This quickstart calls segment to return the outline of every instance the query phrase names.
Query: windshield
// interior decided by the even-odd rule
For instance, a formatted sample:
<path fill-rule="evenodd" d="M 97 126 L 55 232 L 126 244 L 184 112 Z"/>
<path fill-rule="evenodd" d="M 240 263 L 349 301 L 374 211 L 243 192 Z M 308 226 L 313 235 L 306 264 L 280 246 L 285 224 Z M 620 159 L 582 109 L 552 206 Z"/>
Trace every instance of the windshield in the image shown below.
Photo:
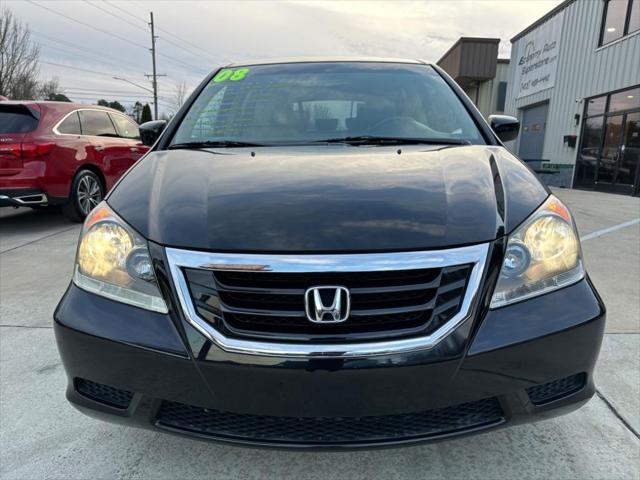
<path fill-rule="evenodd" d="M 187 144 L 229 142 L 267 144 L 310 143 L 354 137 L 380 137 L 416 139 L 447 143 L 484 143 L 483 137 L 458 97 L 433 68 L 427 65 L 392 63 L 299 63 L 237 67 L 220 70 L 194 102 L 172 140 L 172 144 Z"/>

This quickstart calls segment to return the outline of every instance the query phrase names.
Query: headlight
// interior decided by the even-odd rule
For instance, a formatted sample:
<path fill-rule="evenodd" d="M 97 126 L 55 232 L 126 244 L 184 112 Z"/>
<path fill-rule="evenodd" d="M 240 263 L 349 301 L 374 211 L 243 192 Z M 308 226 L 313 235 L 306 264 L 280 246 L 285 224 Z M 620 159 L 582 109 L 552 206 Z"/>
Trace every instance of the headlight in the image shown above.
<path fill-rule="evenodd" d="M 87 216 L 80 238 L 73 281 L 80 288 L 105 297 L 142 308 L 163 313 L 168 313 L 167 306 L 159 291 L 146 241 L 113 212 L 104 201 Z"/>
<path fill-rule="evenodd" d="M 509 237 L 504 260 L 491 303 L 491 308 L 495 308 L 546 293 L 552 290 L 566 286 L 581 280 L 584 276 L 579 239 L 573 220 L 567 208 L 555 196 L 550 196 L 544 204 L 516 230 Z"/>

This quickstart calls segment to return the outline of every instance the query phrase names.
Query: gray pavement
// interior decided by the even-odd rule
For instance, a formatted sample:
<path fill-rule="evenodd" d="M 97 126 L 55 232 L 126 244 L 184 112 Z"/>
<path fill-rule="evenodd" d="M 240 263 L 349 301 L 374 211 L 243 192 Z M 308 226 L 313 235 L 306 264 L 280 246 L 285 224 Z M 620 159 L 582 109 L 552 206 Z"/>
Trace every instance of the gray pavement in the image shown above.
<path fill-rule="evenodd" d="M 72 478 L 323 478 L 407 478 L 476 478 L 565 479 L 640 478 L 640 244 L 640 223 L 587 240 L 583 246 L 588 271 L 608 306 L 608 325 L 596 373 L 597 394 L 586 406 L 567 416 L 433 445 L 379 451 L 347 453 L 306 453 L 253 450 L 222 446 L 109 424 L 86 417 L 68 405 L 64 397 L 66 382 L 51 329 L 51 313 L 69 281 L 79 228 L 56 213 L 0 209 L 0 479 Z M 640 217 L 640 198 L 557 189 L 556 193 L 572 208 L 582 236 Z"/>

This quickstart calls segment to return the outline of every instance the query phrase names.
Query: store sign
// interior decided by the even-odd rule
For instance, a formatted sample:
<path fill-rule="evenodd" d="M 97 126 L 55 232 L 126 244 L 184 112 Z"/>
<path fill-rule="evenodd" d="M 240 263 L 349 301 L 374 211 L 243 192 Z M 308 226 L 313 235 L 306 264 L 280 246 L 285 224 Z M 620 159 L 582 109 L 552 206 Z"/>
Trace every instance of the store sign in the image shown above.
<path fill-rule="evenodd" d="M 551 19 L 525 36 L 518 40 L 518 49 L 515 84 L 516 98 L 524 97 L 552 87 L 554 87 L 561 41 L 564 11 L 556 15 Z"/>

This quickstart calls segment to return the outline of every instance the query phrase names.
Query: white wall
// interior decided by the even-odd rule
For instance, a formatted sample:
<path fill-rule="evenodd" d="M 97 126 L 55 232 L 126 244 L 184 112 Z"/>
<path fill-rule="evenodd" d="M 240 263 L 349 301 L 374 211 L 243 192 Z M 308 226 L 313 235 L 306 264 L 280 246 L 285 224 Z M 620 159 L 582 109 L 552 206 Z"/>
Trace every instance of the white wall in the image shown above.
<path fill-rule="evenodd" d="M 478 101 L 476 106 L 485 118 L 492 114 L 499 113 L 496 109 L 499 82 L 504 81 L 508 81 L 508 77 L 510 73 L 509 64 L 499 62 L 497 65 L 496 76 L 489 80 L 482 82 L 478 85 L 479 90 L 478 95 Z M 474 103 L 476 103 L 476 85 L 474 84 L 467 88 L 465 92 Z"/>

